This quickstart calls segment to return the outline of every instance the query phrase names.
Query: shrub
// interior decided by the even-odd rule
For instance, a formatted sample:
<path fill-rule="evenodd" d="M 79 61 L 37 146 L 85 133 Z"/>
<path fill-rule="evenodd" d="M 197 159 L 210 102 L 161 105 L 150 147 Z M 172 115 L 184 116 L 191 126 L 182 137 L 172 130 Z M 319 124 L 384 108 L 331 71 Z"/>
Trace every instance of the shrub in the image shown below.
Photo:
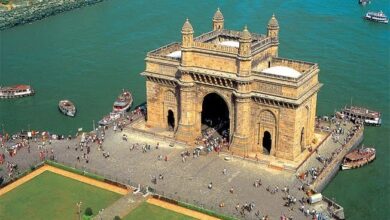
<path fill-rule="evenodd" d="M 115 220 L 120 220 L 122 219 L 118 216 L 116 216 L 112 219 Z"/>
<path fill-rule="evenodd" d="M 87 207 L 84 213 L 86 216 L 92 216 L 93 214 L 92 209 L 89 207 Z"/>

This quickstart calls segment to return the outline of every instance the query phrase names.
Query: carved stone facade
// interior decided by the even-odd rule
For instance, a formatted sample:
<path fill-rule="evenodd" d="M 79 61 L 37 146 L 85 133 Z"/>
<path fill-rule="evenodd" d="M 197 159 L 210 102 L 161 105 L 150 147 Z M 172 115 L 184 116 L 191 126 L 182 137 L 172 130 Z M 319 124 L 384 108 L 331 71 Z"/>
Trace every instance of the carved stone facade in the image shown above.
<path fill-rule="evenodd" d="M 231 144 L 229 150 L 247 155 L 253 153 L 270 155 L 289 160 L 294 160 L 312 143 L 314 136 L 314 123 L 316 111 L 317 93 L 321 86 L 318 80 L 319 69 L 317 64 L 278 57 L 279 35 L 279 25 L 274 15 L 270 20 L 267 27 L 267 35 L 250 33 L 246 26 L 243 31 L 233 31 L 224 29 L 224 18 L 219 8 L 213 18 L 213 30 L 197 37 L 193 37 L 194 29 L 187 18 L 182 28 L 182 42 L 169 44 L 148 53 L 146 59 L 146 70 L 141 74 L 146 77 L 147 105 L 148 116 L 147 127 L 166 128 L 173 126 L 174 138 L 192 144 L 201 134 L 202 106 L 205 95 L 214 93 L 224 100 L 228 109 L 230 132 L 229 140 Z"/>

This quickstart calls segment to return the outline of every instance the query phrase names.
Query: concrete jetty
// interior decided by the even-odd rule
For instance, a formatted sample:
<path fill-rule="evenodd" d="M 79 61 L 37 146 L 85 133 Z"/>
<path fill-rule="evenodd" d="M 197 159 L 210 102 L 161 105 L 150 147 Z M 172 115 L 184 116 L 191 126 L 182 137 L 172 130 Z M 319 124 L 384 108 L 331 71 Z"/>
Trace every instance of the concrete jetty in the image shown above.
<path fill-rule="evenodd" d="M 363 135 L 363 128 L 357 129 L 356 125 L 347 121 L 329 122 L 328 133 L 337 127 L 346 131 L 336 135 L 329 135 L 304 163 L 294 171 L 286 169 L 277 169 L 262 162 L 235 156 L 226 161 L 226 154 L 220 154 L 213 152 L 198 156 L 191 155 L 194 147 L 178 143 L 172 144 L 172 138 L 152 136 L 141 131 L 135 131 L 130 125 L 144 118 L 132 115 L 133 120 L 122 119 L 124 127 L 114 129 L 110 127 L 106 129 L 101 128 L 91 134 L 101 136 L 104 132 L 104 141 L 101 148 L 96 142 L 88 142 L 90 150 L 88 154 L 85 146 L 81 152 L 80 143 L 81 137 L 62 140 L 46 140 L 44 146 L 40 137 L 32 138 L 11 157 L 4 147 L 0 150 L 6 154 L 5 163 L 1 165 L 0 176 L 4 177 L 5 182 L 17 176 L 17 172 L 22 172 L 42 160 L 39 156 L 42 151 L 47 152 L 44 159 L 52 159 L 63 164 L 103 176 L 107 179 L 134 187 L 140 185 L 144 188 L 148 188 L 153 193 L 241 219 L 254 219 L 263 216 L 267 216 L 272 219 L 277 219 L 283 216 L 301 219 L 314 212 L 333 219 L 344 219 L 344 213 L 343 208 L 326 197 L 320 202 L 313 204 L 306 203 L 308 196 L 303 189 L 307 188 L 320 192 L 331 180 L 338 170 L 339 165 L 344 155 L 352 148 L 361 142 Z M 6 162 L 17 164 L 19 170 L 9 177 Z M 252 211 L 241 211 L 241 206 L 252 203 L 256 205 Z M 153 182 L 153 178 L 161 174 L 164 178 Z M 182 158 L 182 154 L 188 151 L 191 156 Z M 320 157 L 327 158 L 326 163 L 318 161 Z M 289 198 L 293 198 L 294 203 L 288 204 Z M 261 180 L 261 185 L 255 186 L 257 180 Z M 300 178 L 302 173 L 306 173 L 305 178 Z M 14 142 L 22 141 L 19 137 Z M 212 182 L 212 189 L 207 187 Z M 318 170 L 316 175 L 312 170 Z"/>

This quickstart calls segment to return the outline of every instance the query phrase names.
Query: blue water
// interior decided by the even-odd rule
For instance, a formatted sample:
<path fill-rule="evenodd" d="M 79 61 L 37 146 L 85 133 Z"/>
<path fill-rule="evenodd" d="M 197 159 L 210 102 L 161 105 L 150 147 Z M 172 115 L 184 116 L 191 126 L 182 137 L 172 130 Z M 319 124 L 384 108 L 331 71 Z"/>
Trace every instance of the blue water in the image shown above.
<path fill-rule="evenodd" d="M 329 114 L 351 102 L 381 111 L 383 115 L 383 126 L 379 128 L 366 128 L 364 144 L 376 146 L 379 155 L 375 162 L 361 169 L 339 173 L 335 179 L 325 190 L 324 194 L 335 199 L 345 207 L 346 214 L 349 219 L 388 219 L 389 212 L 387 207 L 390 201 L 389 155 L 390 71 L 390 25 L 375 23 L 363 20 L 362 16 L 369 10 L 382 10 L 390 16 L 390 1 L 374 1 L 366 6 L 357 5 L 357 0 L 339 0 L 319 1 L 299 0 L 285 1 L 279 0 L 265 1 L 131 1 L 109 0 L 102 3 L 44 19 L 39 21 L 0 32 L 0 86 L 23 83 L 32 85 L 37 92 L 36 96 L 21 99 L 0 101 L 0 123 L 8 133 L 29 128 L 50 130 L 59 133 L 74 134 L 79 127 L 88 130 L 92 129 L 92 122 L 111 110 L 113 100 L 123 88 L 130 88 L 135 96 L 135 104 L 141 104 L 145 99 L 145 80 L 138 74 L 145 69 L 144 59 L 146 52 L 173 41 L 180 41 L 180 30 L 185 18 L 189 18 L 197 35 L 211 30 L 211 19 L 217 7 L 221 8 L 225 18 L 225 29 L 241 30 L 246 24 L 251 32 L 265 33 L 268 20 L 274 12 L 280 24 L 280 56 L 316 62 L 320 65 L 320 80 L 324 85 L 319 94 L 317 111 L 318 115 Z M 60 115 L 57 109 L 58 100 L 71 99 L 77 105 L 78 113 L 77 118 L 71 118 Z"/>

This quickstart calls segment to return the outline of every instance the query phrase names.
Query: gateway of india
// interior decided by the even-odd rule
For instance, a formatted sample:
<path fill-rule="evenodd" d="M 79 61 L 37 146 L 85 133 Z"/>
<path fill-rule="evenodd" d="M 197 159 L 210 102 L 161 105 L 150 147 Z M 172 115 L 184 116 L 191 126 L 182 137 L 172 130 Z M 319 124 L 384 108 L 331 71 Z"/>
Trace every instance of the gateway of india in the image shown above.
<path fill-rule="evenodd" d="M 203 124 L 218 125 L 216 129 L 226 128 L 225 135 L 230 144 L 229 151 L 246 156 L 255 154 L 260 156 L 295 161 L 309 147 L 316 142 L 314 133 L 317 97 L 317 93 L 322 85 L 318 80 L 319 66 L 314 63 L 283 58 L 278 56 L 279 37 L 279 24 L 274 14 L 269 21 L 266 35 L 251 33 L 246 25 L 242 31 L 228 30 L 224 28 L 224 17 L 219 9 L 215 12 L 212 22 L 212 30 L 199 36 L 195 37 L 193 28 L 188 18 L 181 29 L 182 41 L 172 43 L 152 51 L 148 52 L 146 59 L 146 70 L 140 74 L 146 77 L 147 105 L 147 115 L 146 128 L 151 129 L 169 131 L 174 139 L 194 145 L 196 138 L 201 137 Z"/>

